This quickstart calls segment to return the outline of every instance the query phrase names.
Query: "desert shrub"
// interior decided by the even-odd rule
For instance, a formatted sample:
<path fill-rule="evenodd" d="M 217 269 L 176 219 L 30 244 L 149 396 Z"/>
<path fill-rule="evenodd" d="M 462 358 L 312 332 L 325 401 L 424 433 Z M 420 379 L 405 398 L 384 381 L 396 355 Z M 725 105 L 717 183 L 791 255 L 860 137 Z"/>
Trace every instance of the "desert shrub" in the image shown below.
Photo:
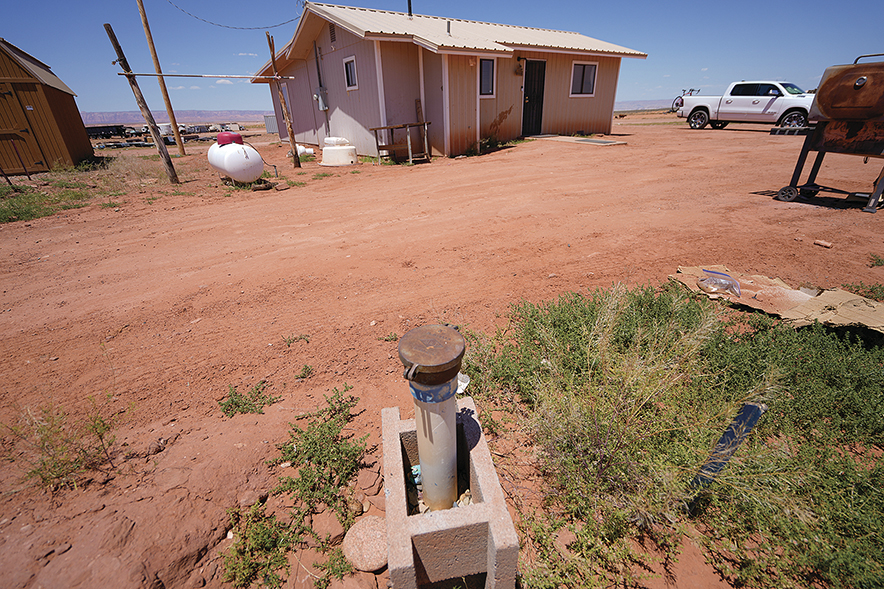
<path fill-rule="evenodd" d="M 246 413 L 263 414 L 263 408 L 279 401 L 282 397 L 274 397 L 264 392 L 267 386 L 267 382 L 263 380 L 257 383 L 245 394 L 240 393 L 235 386 L 230 385 L 227 397 L 219 402 L 221 409 L 225 416 L 231 417 L 239 413 Z"/>
<path fill-rule="evenodd" d="M 812 586 L 872 587 L 884 569 L 884 501 L 879 453 L 884 425 L 884 350 L 847 334 L 842 335 L 819 325 L 796 329 L 761 314 L 742 314 L 671 284 L 658 288 L 612 289 L 567 294 L 550 303 L 522 303 L 511 308 L 509 324 L 490 337 L 472 333 L 465 368 L 471 378 L 471 389 L 480 402 L 512 411 L 516 425 L 510 435 L 523 436 L 536 451 L 532 466 L 547 488 L 538 506 L 519 500 L 526 587 L 631 585 L 639 582 L 652 557 L 638 545 L 651 541 L 663 561 L 676 557 L 682 524 L 690 517 L 706 532 L 703 538 L 710 561 L 735 584 L 762 587 Z M 761 403 L 769 409 L 711 485 L 692 488 L 691 482 L 725 428 L 745 402 Z M 557 540 L 566 529 L 572 536 L 565 548 Z"/>

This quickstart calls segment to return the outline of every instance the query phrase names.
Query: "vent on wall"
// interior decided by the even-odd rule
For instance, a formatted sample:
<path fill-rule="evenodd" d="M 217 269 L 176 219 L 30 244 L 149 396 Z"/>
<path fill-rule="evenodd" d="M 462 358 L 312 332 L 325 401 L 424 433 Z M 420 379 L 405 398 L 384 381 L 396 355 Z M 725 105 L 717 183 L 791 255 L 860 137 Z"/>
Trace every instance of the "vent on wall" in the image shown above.
<path fill-rule="evenodd" d="M 329 29 L 330 41 L 333 45 L 336 41 L 336 31 L 334 23 L 329 23 Z"/>

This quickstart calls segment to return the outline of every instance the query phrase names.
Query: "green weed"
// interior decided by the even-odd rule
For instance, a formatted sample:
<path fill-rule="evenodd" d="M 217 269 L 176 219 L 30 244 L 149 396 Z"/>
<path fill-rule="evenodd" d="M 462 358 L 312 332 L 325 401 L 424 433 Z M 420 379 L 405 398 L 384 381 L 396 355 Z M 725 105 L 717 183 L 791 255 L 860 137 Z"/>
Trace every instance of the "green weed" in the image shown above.
<path fill-rule="evenodd" d="M 470 346 L 465 363 L 474 396 L 486 405 L 511 411 L 514 422 L 499 435 L 518 435 L 538 450 L 531 470 L 543 479 L 546 492 L 539 507 L 529 507 L 516 498 L 525 554 L 534 555 L 522 568 L 524 587 L 636 585 L 655 557 L 664 563 L 676 558 L 689 503 L 709 559 L 723 576 L 736 585 L 759 587 L 813 586 L 874 587 L 884 571 L 884 471 L 879 458 L 884 431 L 884 349 L 816 325 L 798 330 L 761 314 L 739 314 L 669 284 L 661 288 L 613 289 L 585 294 L 571 293 L 546 304 L 523 303 L 512 308 L 509 324 L 491 337 L 469 333 Z M 711 485 L 695 490 L 688 485 L 743 402 L 761 402 L 770 408 Z M 655 546 L 656 557 L 638 547 L 642 544 Z M 564 534 L 571 538 L 565 548 L 556 540 Z"/>
<path fill-rule="evenodd" d="M 380 341 L 390 342 L 394 342 L 398 341 L 399 337 L 395 332 L 392 332 L 385 336 L 379 336 L 377 339 Z"/>
<path fill-rule="evenodd" d="M 283 570 L 287 575 L 290 569 L 286 556 L 296 539 L 290 527 L 280 522 L 272 515 L 266 515 L 263 502 L 256 502 L 250 509 L 228 509 L 228 514 L 234 534 L 234 543 L 224 557 L 224 580 L 231 583 L 238 588 L 244 588 L 258 582 L 265 586 L 273 588 L 281 587 L 285 580 L 278 572 Z"/>
<path fill-rule="evenodd" d="M 847 284 L 841 285 L 844 289 L 859 295 L 879 302 L 884 301 L 884 285 L 880 284 L 873 284 L 867 285 L 862 282 L 858 284 Z"/>
<path fill-rule="evenodd" d="M 316 180 L 334 176 L 334 174 L 326 172 L 323 172 L 319 173 L 315 173 L 312 177 L 313 180 Z"/>
<path fill-rule="evenodd" d="M 111 450 L 115 442 L 113 432 L 121 416 L 109 415 L 108 396 L 103 404 L 89 397 L 90 408 L 85 417 L 78 420 L 72 419 L 62 407 L 50 404 L 35 408 L 25 408 L 21 411 L 17 422 L 12 425 L 2 424 L 8 437 L 4 445 L 7 450 L 7 460 L 22 464 L 25 480 L 33 481 L 41 487 L 53 491 L 67 487 L 76 488 L 78 479 L 86 472 L 92 470 L 102 470 L 107 466 L 114 468 Z"/>
<path fill-rule="evenodd" d="M 0 186 L 0 223 L 30 220 L 50 215 L 60 210 L 64 210 L 86 206 L 91 195 L 86 190 L 66 188 L 42 192 L 28 186 Z"/>
<path fill-rule="evenodd" d="M 356 477 L 366 452 L 366 436 L 356 439 L 345 433 L 345 429 L 355 416 L 353 411 L 359 399 L 347 393 L 352 389 L 346 385 L 343 390 L 334 389 L 332 394 L 325 397 L 327 406 L 298 419 L 310 421 L 304 429 L 292 423 L 288 441 L 278 445 L 281 454 L 271 464 L 286 462 L 297 466 L 297 475 L 282 477 L 272 494 L 287 494 L 293 503 L 290 523 L 284 525 L 271 515 L 266 515 L 262 504 L 257 504 L 247 511 L 235 509 L 229 513 L 236 541 L 224 557 L 224 578 L 239 587 L 246 587 L 256 582 L 272 587 L 279 587 L 285 582 L 281 575 L 289 572 L 286 555 L 294 546 L 301 545 L 311 536 L 316 543 L 319 551 L 326 554 L 326 560 L 316 565 L 323 575 L 315 575 L 314 583 L 318 589 L 325 589 L 333 579 L 339 579 L 353 571 L 340 549 L 329 546 L 328 538 L 321 538 L 310 528 L 309 519 L 323 504 L 334 512 L 346 530 L 353 524 L 354 516 L 347 506 L 347 485 Z"/>
<path fill-rule="evenodd" d="M 304 364 L 302 368 L 300 373 L 294 378 L 298 379 L 306 379 L 314 374 L 314 370 L 312 366 Z"/>
<path fill-rule="evenodd" d="M 294 335 L 287 336 L 283 336 L 283 340 L 287 347 L 290 347 L 294 343 L 299 341 L 303 341 L 309 344 L 310 336 L 306 334 L 301 334 L 296 336 Z"/>
<path fill-rule="evenodd" d="M 354 440 L 350 435 L 344 433 L 344 429 L 353 417 L 352 411 L 359 399 L 347 393 L 353 388 L 345 385 L 343 390 L 334 389 L 332 395 L 325 397 L 327 406 L 306 417 L 312 421 L 303 429 L 292 423 L 289 441 L 279 445 L 280 456 L 275 462 L 288 462 L 299 465 L 298 477 L 282 477 L 279 484 L 272 493 L 290 493 L 297 503 L 293 512 L 295 521 L 301 520 L 319 505 L 325 505 L 335 513 L 346 529 L 352 524 L 353 514 L 347 507 L 346 497 L 340 492 L 357 473 L 366 450 L 365 442 L 367 435 Z"/>
<path fill-rule="evenodd" d="M 871 259 L 870 264 L 871 267 L 877 267 L 884 266 L 884 257 L 872 253 L 870 255 Z"/>
<path fill-rule="evenodd" d="M 218 402 L 225 416 L 231 417 L 239 413 L 248 413 L 263 414 L 263 408 L 279 401 L 282 398 L 264 394 L 267 385 L 266 381 L 262 380 L 255 385 L 244 395 L 238 392 L 236 387 L 230 385 L 227 397 L 223 400 Z"/>
<path fill-rule="evenodd" d="M 300 181 L 287 180 L 286 182 L 289 186 L 294 187 L 303 187 L 307 185 L 306 182 Z"/>
<path fill-rule="evenodd" d="M 314 581 L 314 586 L 318 589 L 327 589 L 333 579 L 338 581 L 342 580 L 344 576 L 353 573 L 354 569 L 344 555 L 342 549 L 340 547 L 329 550 L 326 561 L 317 563 L 316 567 L 323 571 L 323 575 Z"/>

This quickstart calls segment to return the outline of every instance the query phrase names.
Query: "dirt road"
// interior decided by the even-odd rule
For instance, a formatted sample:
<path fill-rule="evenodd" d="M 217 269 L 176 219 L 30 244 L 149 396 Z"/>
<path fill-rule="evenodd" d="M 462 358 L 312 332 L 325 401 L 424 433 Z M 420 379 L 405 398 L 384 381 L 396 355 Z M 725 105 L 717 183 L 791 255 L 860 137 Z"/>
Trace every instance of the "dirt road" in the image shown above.
<path fill-rule="evenodd" d="M 862 203 L 835 198 L 785 204 L 772 198 L 789 181 L 803 138 L 770 136 L 765 125 L 732 125 L 723 130 L 691 130 L 670 113 L 616 119 L 612 139 L 624 144 L 603 146 L 538 139 L 478 157 L 445 159 L 414 166 L 323 167 L 308 162 L 299 176 L 285 157 L 288 146 L 258 133 L 245 138 L 290 181 L 306 183 L 280 191 L 244 192 L 224 186 L 206 162 L 207 145 L 194 145 L 174 163 L 184 183 L 178 188 L 162 182 L 133 185 L 116 207 L 89 206 L 42 219 L 0 226 L 0 369 L 3 375 L 0 421 L 10 424 L 24 407 L 53 403 L 79 415 L 89 409 L 88 397 L 110 394 L 114 411 L 132 408 L 118 428 L 121 475 L 99 477 L 54 497 L 21 486 L 16 465 L 5 463 L 0 471 L 4 492 L 0 517 L 0 560 L 9 586 L 219 586 L 218 553 L 228 546 L 225 509 L 254 501 L 278 476 L 262 463 L 287 436 L 289 420 L 322 404 L 324 394 L 347 383 L 361 400 L 357 429 L 380 441 L 380 409 L 399 404 L 405 417 L 413 413 L 393 339 L 418 325 L 442 321 L 488 332 L 505 320 L 509 305 L 522 300 L 543 301 L 573 290 L 662 282 L 681 265 L 722 264 L 735 271 L 778 277 L 795 287 L 884 282 L 884 267 L 869 268 L 870 254 L 884 255 L 884 213 L 861 213 Z M 881 161 L 834 155 L 826 159 L 818 181 L 842 189 L 870 191 Z M 262 415 L 224 418 L 217 405 L 232 385 L 246 390 L 263 379 L 283 400 Z M 833 243 L 831 250 L 814 245 L 815 239 Z M 308 365 L 313 376 L 298 379 Z"/>

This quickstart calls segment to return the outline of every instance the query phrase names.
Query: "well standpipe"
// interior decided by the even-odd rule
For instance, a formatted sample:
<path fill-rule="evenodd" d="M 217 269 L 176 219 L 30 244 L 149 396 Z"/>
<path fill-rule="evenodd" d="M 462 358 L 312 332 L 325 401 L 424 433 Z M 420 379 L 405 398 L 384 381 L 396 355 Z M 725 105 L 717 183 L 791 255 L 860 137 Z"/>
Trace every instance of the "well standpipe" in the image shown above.
<path fill-rule="evenodd" d="M 455 396 L 458 386 L 458 375 L 465 350 L 465 341 L 462 335 L 456 330 L 444 325 L 430 325 L 413 329 L 404 335 L 399 342 L 399 356 L 405 368 L 404 376 L 409 382 L 410 391 L 414 399 L 416 424 L 424 503 L 432 511 L 449 509 L 457 502 L 457 455 L 456 418 L 457 406 Z"/>

